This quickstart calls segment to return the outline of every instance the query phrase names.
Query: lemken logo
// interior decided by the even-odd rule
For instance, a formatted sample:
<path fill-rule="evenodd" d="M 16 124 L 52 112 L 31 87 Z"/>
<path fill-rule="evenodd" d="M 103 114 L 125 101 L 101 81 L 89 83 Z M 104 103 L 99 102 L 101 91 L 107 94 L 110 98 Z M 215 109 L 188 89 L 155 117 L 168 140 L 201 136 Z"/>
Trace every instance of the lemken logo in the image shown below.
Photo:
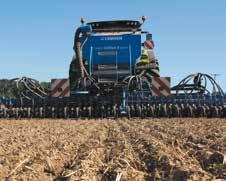
<path fill-rule="evenodd" d="M 114 40 L 118 41 L 116 40 L 121 40 L 124 38 L 121 36 L 111 36 L 107 37 L 108 36 L 104 37 L 100 37 L 102 38 L 99 40 L 103 41 L 116 41 Z"/>

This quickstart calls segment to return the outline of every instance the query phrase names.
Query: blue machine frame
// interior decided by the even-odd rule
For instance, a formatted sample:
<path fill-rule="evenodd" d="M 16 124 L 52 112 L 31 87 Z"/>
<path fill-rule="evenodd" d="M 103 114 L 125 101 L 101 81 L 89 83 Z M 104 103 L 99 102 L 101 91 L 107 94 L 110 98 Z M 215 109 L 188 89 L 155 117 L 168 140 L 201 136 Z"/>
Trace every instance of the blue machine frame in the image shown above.
<path fill-rule="evenodd" d="M 83 43 L 82 51 L 83 53 L 83 58 L 87 60 L 88 60 L 89 68 L 89 72 L 92 76 L 93 70 L 93 65 L 98 64 L 126 64 L 130 67 L 134 67 L 136 61 L 139 57 L 141 53 L 141 34 L 122 34 L 118 33 L 115 35 L 112 34 L 108 35 L 103 35 L 95 33 L 87 37 L 87 38 Z"/>
<path fill-rule="evenodd" d="M 141 32 L 123 32 L 105 33 L 93 32 L 91 27 L 89 28 L 86 27 L 91 25 L 88 25 L 80 27 L 86 31 L 90 31 L 88 35 L 81 38 L 81 44 L 82 57 L 86 66 L 88 72 L 90 76 L 98 77 L 103 75 L 105 79 L 98 79 L 99 81 L 103 80 L 107 80 L 106 76 L 110 81 L 109 76 L 115 81 L 121 78 L 134 74 L 134 68 L 136 61 L 141 55 Z M 110 75 L 104 75 L 106 74 L 112 74 Z"/>

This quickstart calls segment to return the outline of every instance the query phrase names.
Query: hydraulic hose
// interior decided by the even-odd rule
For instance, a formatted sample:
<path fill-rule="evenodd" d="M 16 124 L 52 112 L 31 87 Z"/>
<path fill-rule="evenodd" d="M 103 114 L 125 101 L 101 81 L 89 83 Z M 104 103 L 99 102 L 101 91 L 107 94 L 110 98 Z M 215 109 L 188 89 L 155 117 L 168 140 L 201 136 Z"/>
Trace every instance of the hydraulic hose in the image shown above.
<path fill-rule="evenodd" d="M 95 82 L 95 81 L 89 74 L 85 68 L 84 64 L 83 63 L 81 44 L 80 37 L 83 34 L 85 34 L 86 37 L 88 32 L 89 34 L 91 31 L 91 26 L 87 25 L 88 26 L 83 26 L 77 29 L 75 35 L 74 42 L 74 46 L 73 48 L 75 52 L 76 59 L 74 61 L 76 60 L 79 65 L 79 69 L 81 81 L 82 79 L 83 81 L 86 76 L 96 87 L 96 88 L 100 89 L 98 85 Z"/>
<path fill-rule="evenodd" d="M 76 61 L 78 61 L 79 66 L 79 70 L 81 78 L 84 78 L 84 72 L 83 67 L 84 67 L 82 59 L 81 50 L 81 45 L 80 36 L 82 33 L 82 27 L 81 27 L 77 29 L 75 35 L 74 42 L 74 46 L 73 48 L 75 52 L 76 56 Z"/>

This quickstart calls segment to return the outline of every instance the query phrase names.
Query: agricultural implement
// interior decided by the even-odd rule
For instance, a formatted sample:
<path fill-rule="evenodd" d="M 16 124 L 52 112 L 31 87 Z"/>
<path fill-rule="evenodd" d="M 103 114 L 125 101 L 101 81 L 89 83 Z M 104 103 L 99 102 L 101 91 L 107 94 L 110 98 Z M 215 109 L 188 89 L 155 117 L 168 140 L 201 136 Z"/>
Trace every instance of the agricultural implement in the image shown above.
<path fill-rule="evenodd" d="M 1 101 L 0 114 L 0 118 L 93 118 L 116 117 L 126 116 L 127 117 L 225 117 L 225 97 L 222 89 L 212 77 L 206 74 L 198 73 L 189 75 L 181 81 L 178 85 L 171 87 L 171 77 L 152 76 L 148 78 L 145 75 L 136 73 L 136 63 L 141 55 L 142 49 L 146 49 L 153 56 L 153 49 L 150 39 L 152 35 L 141 28 L 145 18 L 142 18 L 143 22 L 127 20 L 94 22 L 85 24 L 82 19 L 82 26 L 76 30 L 73 48 L 75 52 L 69 70 L 69 78 L 65 79 L 52 79 L 50 88 L 45 88 L 37 81 L 33 79 L 25 77 L 10 80 L 5 83 L 1 91 L 2 95 Z"/>

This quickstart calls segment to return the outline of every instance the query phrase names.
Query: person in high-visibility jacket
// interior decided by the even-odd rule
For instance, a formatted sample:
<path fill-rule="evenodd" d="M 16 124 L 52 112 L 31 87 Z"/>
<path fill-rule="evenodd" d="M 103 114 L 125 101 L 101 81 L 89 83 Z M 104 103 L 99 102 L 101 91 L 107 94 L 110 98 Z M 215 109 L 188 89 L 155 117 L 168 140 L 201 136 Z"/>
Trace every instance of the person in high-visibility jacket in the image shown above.
<path fill-rule="evenodd" d="M 138 75 L 146 76 L 148 79 L 152 79 L 150 78 L 154 76 L 156 77 L 160 77 L 160 73 L 159 64 L 157 60 L 158 59 L 153 58 L 150 60 L 148 53 L 149 52 L 145 49 L 143 49 L 142 52 L 141 56 L 138 59 L 136 63 L 135 69 L 135 73 Z"/>

